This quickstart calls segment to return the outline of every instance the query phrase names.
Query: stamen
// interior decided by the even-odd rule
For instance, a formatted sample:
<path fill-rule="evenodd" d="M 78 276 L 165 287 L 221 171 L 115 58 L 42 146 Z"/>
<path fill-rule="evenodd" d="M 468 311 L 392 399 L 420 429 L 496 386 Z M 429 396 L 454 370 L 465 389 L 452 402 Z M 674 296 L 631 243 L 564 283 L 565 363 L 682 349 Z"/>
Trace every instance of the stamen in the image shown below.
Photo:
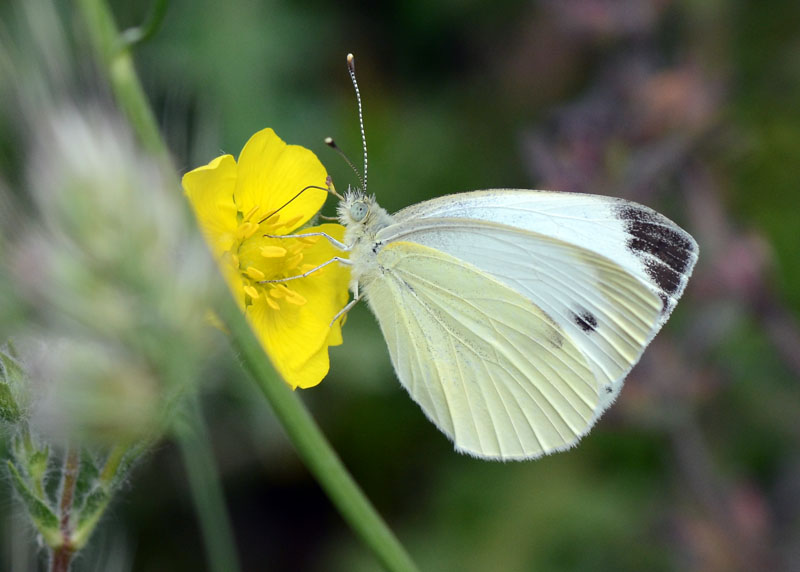
<path fill-rule="evenodd" d="M 304 257 L 303 253 L 300 252 L 286 259 L 285 264 L 287 268 L 293 268 L 297 266 L 301 262 Z"/>
<path fill-rule="evenodd" d="M 245 293 L 253 299 L 257 299 L 261 296 L 260 295 L 257 289 L 251 285 L 246 285 L 243 289 Z"/>
<path fill-rule="evenodd" d="M 287 288 L 286 297 L 286 302 L 299 306 L 301 306 L 307 303 L 307 300 L 301 295 L 295 291 L 291 290 Z"/>
<path fill-rule="evenodd" d="M 269 216 L 266 220 L 265 220 L 261 222 L 269 226 L 273 226 L 273 225 L 277 224 L 280 218 L 280 214 L 276 212 Z"/>
<path fill-rule="evenodd" d="M 266 296 L 265 300 L 268 306 L 274 310 L 280 310 L 280 306 L 274 301 L 270 298 Z"/>
<path fill-rule="evenodd" d="M 282 225 L 290 229 L 294 229 L 296 224 L 302 219 L 304 215 L 301 214 L 294 217 L 283 222 Z"/>
<path fill-rule="evenodd" d="M 287 250 L 285 248 L 278 246 L 266 245 L 268 246 L 261 246 L 260 249 L 261 255 L 266 258 L 279 258 L 284 256 L 287 254 Z"/>
<path fill-rule="evenodd" d="M 243 240 L 248 238 L 252 236 L 258 229 L 258 225 L 252 222 L 244 222 L 239 226 L 238 232 Z"/>
<path fill-rule="evenodd" d="M 321 237 L 319 236 L 305 236 L 307 237 L 303 237 L 296 239 L 303 243 L 310 245 L 312 245 L 318 242 Z"/>
<path fill-rule="evenodd" d="M 259 205 L 255 205 L 243 218 L 244 221 L 250 221 L 250 220 L 259 210 Z"/>
<path fill-rule="evenodd" d="M 251 278 L 256 281 L 260 281 L 265 279 L 265 274 L 257 268 L 250 266 L 245 271 L 247 275 Z"/>
<path fill-rule="evenodd" d="M 293 244 L 287 247 L 287 252 L 288 250 L 289 255 L 293 256 L 299 253 L 305 249 L 305 246 L 298 241 Z"/>
<path fill-rule="evenodd" d="M 285 292 L 281 289 L 278 287 L 274 287 L 269 289 L 269 295 L 276 299 L 280 299 L 284 297 L 285 297 Z"/>

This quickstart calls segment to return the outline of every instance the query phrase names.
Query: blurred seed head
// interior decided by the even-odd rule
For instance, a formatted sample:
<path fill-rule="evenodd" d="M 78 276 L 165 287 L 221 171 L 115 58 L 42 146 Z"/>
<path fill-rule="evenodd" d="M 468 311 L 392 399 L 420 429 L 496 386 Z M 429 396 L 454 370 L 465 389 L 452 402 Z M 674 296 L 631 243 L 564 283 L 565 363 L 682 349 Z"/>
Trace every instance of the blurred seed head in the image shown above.
<path fill-rule="evenodd" d="M 25 323 L 11 333 L 21 340 L 23 357 L 33 380 L 32 421 L 50 435 L 110 442 L 156 434 L 168 423 L 173 400 L 196 376 L 208 348 L 205 315 L 216 274 L 201 238 L 193 227 L 175 177 L 163 164 L 139 150 L 128 128 L 116 114 L 98 104 L 71 104 L 41 109 L 37 118 L 29 123 L 31 142 L 26 156 L 24 193 L 29 197 L 31 209 L 11 237 L 6 233 L 3 251 L 7 289 L 17 304 L 27 309 Z M 14 200 L 6 192 L 5 203 Z"/>
<path fill-rule="evenodd" d="M 128 352 L 122 344 L 89 338 L 73 337 L 58 338 L 41 335 L 34 340 L 27 340 L 25 360 L 31 364 L 30 374 L 33 384 L 32 390 L 37 399 L 31 414 L 31 421 L 39 433 L 53 437 L 67 436 L 81 442 L 98 443 L 110 443 L 148 438 L 163 424 L 161 407 L 162 389 L 156 376 L 141 357 Z"/>

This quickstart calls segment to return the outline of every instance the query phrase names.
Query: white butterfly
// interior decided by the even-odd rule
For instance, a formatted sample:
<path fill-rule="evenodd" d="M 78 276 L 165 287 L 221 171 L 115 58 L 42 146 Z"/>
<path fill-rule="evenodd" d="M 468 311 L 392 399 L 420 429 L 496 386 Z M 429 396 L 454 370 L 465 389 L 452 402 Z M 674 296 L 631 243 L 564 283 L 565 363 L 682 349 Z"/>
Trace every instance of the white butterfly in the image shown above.
<path fill-rule="evenodd" d="M 569 448 L 585 435 L 618 395 L 625 377 L 669 316 L 684 289 L 697 258 L 698 248 L 692 237 L 668 219 L 646 207 L 618 199 L 590 195 L 522 190 L 487 190 L 447 196 L 413 205 L 391 216 L 371 198 L 360 192 L 349 193 L 339 207 L 340 220 L 345 226 L 355 300 L 363 294 L 381 326 L 399 380 L 433 423 L 453 440 L 458 450 L 480 457 L 494 459 L 526 459 Z"/>
<path fill-rule="evenodd" d="M 348 192 L 338 206 L 339 221 L 347 227 L 344 244 L 331 240 L 350 255 L 336 259 L 351 266 L 353 299 L 345 311 L 363 296 L 380 324 L 398 379 L 429 418 L 462 452 L 488 459 L 529 459 L 569 448 L 585 435 L 619 394 L 625 378 L 669 316 L 683 292 L 699 254 L 695 240 L 669 219 L 646 207 L 623 200 L 600 196 L 542 191 L 498 189 L 451 195 L 419 203 L 390 215 L 361 190 Z"/>

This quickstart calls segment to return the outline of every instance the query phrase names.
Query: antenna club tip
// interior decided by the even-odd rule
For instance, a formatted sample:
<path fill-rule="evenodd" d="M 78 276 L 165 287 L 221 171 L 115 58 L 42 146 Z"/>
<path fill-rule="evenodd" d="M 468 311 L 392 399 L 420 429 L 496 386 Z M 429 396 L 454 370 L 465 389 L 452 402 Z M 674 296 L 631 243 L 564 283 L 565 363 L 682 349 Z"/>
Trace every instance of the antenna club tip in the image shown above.
<path fill-rule="evenodd" d="M 325 137 L 324 139 L 324 143 L 329 146 L 330 146 L 334 145 L 334 141 L 332 137 Z"/>
<path fill-rule="evenodd" d="M 352 53 L 348 53 L 346 57 L 347 61 L 348 64 L 352 64 L 354 60 L 354 56 Z"/>

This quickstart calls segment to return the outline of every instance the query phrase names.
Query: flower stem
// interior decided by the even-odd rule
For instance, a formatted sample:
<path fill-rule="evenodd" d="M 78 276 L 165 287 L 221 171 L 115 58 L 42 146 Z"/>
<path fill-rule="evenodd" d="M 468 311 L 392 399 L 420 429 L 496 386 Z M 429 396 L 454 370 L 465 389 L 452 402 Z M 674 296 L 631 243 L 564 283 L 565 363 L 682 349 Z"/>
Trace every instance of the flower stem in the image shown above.
<path fill-rule="evenodd" d="M 410 557 L 355 482 L 313 419 L 301 400 L 276 373 L 239 309 L 231 298 L 226 296 L 219 304 L 220 315 L 231 333 L 231 337 L 247 369 L 269 401 L 275 413 L 301 457 L 345 519 L 366 545 L 370 547 L 386 569 L 393 571 L 412 571 L 417 569 Z"/>
<path fill-rule="evenodd" d="M 87 33 L 101 64 L 106 69 L 115 98 L 132 125 L 144 147 L 155 155 L 167 160 L 168 152 L 149 103 L 138 79 L 127 44 L 122 40 L 114 22 L 112 14 L 105 0 L 77 0 L 77 5 L 81 12 Z"/>
<path fill-rule="evenodd" d="M 141 26 L 129 29 L 122 32 L 120 39 L 124 44 L 125 48 L 148 41 L 157 33 L 161 26 L 165 17 L 168 5 L 168 0 L 155 0 L 148 18 L 146 22 Z"/>
<path fill-rule="evenodd" d="M 61 546 L 54 552 L 51 564 L 51 572 L 68 572 L 73 554 L 73 551 Z"/>
<path fill-rule="evenodd" d="M 78 447 L 70 445 L 67 450 L 64 465 L 59 506 L 60 514 L 60 522 L 61 544 L 54 549 L 51 562 L 51 572 L 65 572 L 69 570 L 71 560 L 75 550 L 72 540 L 72 524 L 71 520 L 75 488 L 77 480 L 80 455 Z"/>
<path fill-rule="evenodd" d="M 214 572 L 236 572 L 240 570 L 232 530 L 226 508 L 222 489 L 216 469 L 213 453 L 210 447 L 210 438 L 203 418 L 201 406 L 197 395 L 193 393 L 187 396 L 189 415 L 189 427 L 176 431 L 195 507 L 204 539 L 210 570 Z"/>

